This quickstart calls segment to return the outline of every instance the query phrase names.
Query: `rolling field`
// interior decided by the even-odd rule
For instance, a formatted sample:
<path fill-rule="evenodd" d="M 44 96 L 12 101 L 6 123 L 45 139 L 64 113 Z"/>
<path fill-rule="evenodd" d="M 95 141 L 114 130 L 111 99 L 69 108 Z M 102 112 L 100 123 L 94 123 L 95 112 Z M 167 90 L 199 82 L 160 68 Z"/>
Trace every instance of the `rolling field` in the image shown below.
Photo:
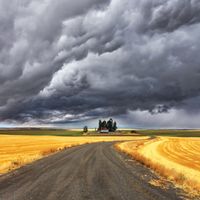
<path fill-rule="evenodd" d="M 57 129 L 39 128 L 18 128 L 14 129 L 0 129 L 0 135 L 24 135 L 41 136 L 41 135 L 44 136 L 44 135 L 51 136 L 79 136 L 83 135 L 83 133 L 81 129 L 69 129 L 71 130 L 63 129 Z"/>
<path fill-rule="evenodd" d="M 129 154 L 142 163 L 168 178 L 168 179 L 172 180 L 184 188 L 187 189 L 200 192 L 200 142 L 200 138 L 182 138 L 164 137 L 160 137 L 155 139 L 143 141 L 132 142 L 128 142 L 117 144 L 117 148 Z"/>
<path fill-rule="evenodd" d="M 122 130 L 116 133 L 118 135 L 106 135 L 104 136 L 97 134 L 92 130 L 89 136 L 84 136 L 80 129 L 69 130 L 59 129 L 38 129 L 33 128 L 29 129 L 20 129 L 0 130 L 0 174 L 2 174 L 32 162 L 43 157 L 63 149 L 78 145 L 89 143 L 105 141 L 127 141 L 115 144 L 117 148 L 129 154 L 139 161 L 157 172 L 187 189 L 192 189 L 196 191 L 200 191 L 200 155 L 199 151 L 200 147 L 200 134 L 199 130 L 138 130 L 134 131 L 128 130 Z"/>
<path fill-rule="evenodd" d="M 106 137 L 100 136 L 83 136 L 75 137 L 67 136 L 69 137 L 47 136 L 40 136 L 10 135 L 0 135 L 0 174 L 5 173 L 9 171 L 20 167 L 21 166 L 31 162 L 38 159 L 42 158 L 42 157 L 55 152 L 72 146 L 88 143 L 106 141 L 117 141 L 139 139 L 144 137 L 130 137 L 104 136 Z"/>
<path fill-rule="evenodd" d="M 196 129 L 149 129 L 145 130 L 140 129 L 136 130 L 125 130 L 121 132 L 128 133 L 132 132 L 134 133 L 141 136 L 158 136 L 175 137 L 200 137 L 200 130 Z"/>

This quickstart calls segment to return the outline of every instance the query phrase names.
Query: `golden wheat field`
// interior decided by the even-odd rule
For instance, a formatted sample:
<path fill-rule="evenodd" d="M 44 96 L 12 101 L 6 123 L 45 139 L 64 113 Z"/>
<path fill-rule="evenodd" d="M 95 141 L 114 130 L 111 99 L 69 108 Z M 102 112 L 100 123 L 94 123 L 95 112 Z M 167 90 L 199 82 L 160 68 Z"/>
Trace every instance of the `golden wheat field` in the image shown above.
<path fill-rule="evenodd" d="M 128 137 L 124 136 L 120 137 L 110 136 L 104 136 L 106 137 L 101 136 L 97 137 L 93 136 L 69 137 L 49 136 L 21 136 L 1 135 L 0 138 L 0 174 L 5 173 L 9 171 L 20 167 L 21 166 L 31 162 L 38 159 L 42 158 L 42 157 L 55 152 L 62 149 L 77 145 L 88 143 L 106 141 L 132 140 L 137 137 Z M 143 137 L 138 137 L 139 139 Z"/>
<path fill-rule="evenodd" d="M 200 139 L 196 138 L 173 138 L 161 137 L 156 139 L 143 141 L 133 142 L 127 142 L 118 144 L 117 147 L 123 151 L 131 155 L 136 159 L 151 168 L 182 186 L 187 189 L 192 189 L 200 192 L 200 150 L 199 152 L 200 146 Z"/>

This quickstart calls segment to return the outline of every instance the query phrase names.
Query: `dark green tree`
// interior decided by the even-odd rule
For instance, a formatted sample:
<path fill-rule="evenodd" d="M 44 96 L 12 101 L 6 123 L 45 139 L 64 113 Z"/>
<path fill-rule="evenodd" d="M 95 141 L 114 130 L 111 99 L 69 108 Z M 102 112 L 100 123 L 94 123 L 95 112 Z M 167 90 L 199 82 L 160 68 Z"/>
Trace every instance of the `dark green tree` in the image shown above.
<path fill-rule="evenodd" d="M 89 132 L 88 131 L 88 127 L 86 126 L 84 126 L 83 131 L 85 133 Z"/>
<path fill-rule="evenodd" d="M 102 123 L 100 119 L 99 122 L 98 130 L 101 130 L 102 126 Z"/>
<path fill-rule="evenodd" d="M 101 128 L 107 128 L 107 122 L 104 120 L 102 123 Z"/>
<path fill-rule="evenodd" d="M 107 127 L 110 133 L 111 132 L 113 131 L 113 122 L 112 118 L 108 120 L 110 121 L 107 122 Z"/>
<path fill-rule="evenodd" d="M 113 126 L 113 131 L 116 131 L 117 129 L 117 125 L 116 121 L 114 121 Z"/>

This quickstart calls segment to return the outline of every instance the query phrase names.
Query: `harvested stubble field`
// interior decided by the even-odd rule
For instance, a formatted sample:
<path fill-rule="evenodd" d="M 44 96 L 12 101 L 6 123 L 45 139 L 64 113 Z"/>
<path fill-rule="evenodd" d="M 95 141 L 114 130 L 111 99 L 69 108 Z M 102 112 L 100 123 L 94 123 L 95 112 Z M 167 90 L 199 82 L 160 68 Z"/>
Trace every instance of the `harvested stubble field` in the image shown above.
<path fill-rule="evenodd" d="M 191 192 L 198 194 L 200 193 L 200 150 L 199 152 L 200 146 L 200 138 L 176 138 L 164 137 L 160 137 L 155 139 L 143 141 L 129 142 L 120 143 L 116 145 L 118 149 L 127 153 L 132 156 L 137 160 L 156 171 L 160 174 L 175 182 L 178 186 Z"/>
<path fill-rule="evenodd" d="M 95 142 L 109 141 L 113 141 L 132 140 L 137 138 L 139 139 L 145 137 L 136 137 L 124 136 L 120 137 L 114 136 L 85 136 L 73 137 L 67 136 L 69 137 L 49 136 L 36 136 L 14 135 L 0 135 L 0 174 L 2 174 L 36 160 L 41 158 L 47 155 L 58 151 L 67 148 L 78 145 Z"/>

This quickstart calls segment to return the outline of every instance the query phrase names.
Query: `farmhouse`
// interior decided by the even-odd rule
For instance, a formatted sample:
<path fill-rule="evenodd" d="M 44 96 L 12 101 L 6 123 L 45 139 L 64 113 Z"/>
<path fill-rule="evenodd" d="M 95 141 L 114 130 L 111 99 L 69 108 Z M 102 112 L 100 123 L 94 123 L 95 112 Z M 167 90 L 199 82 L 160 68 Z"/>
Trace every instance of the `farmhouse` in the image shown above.
<path fill-rule="evenodd" d="M 101 130 L 99 130 L 101 134 L 102 133 L 109 133 L 109 130 L 106 128 L 101 128 Z"/>

